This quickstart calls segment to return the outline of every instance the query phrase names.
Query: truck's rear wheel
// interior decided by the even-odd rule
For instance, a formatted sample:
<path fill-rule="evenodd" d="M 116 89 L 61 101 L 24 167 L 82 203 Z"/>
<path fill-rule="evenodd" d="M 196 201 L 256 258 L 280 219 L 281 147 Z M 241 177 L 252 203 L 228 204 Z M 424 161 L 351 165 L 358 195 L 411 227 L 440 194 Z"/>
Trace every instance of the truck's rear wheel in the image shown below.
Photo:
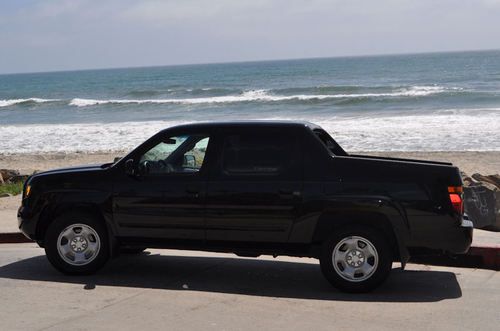
<path fill-rule="evenodd" d="M 47 257 L 53 266 L 60 271 L 67 274 L 73 274 L 77 275 L 90 274 L 98 270 L 105 264 L 109 257 L 109 252 L 108 239 L 106 229 L 103 223 L 86 214 L 74 213 L 69 213 L 56 218 L 48 228 L 45 239 L 45 249 Z"/>
<path fill-rule="evenodd" d="M 392 267 L 393 254 L 384 235 L 379 231 L 371 227 L 359 226 L 350 226 L 343 228 L 332 235 L 323 245 L 320 260 L 321 268 L 324 275 L 333 286 L 345 292 L 368 292 L 379 286 L 388 276 Z"/>

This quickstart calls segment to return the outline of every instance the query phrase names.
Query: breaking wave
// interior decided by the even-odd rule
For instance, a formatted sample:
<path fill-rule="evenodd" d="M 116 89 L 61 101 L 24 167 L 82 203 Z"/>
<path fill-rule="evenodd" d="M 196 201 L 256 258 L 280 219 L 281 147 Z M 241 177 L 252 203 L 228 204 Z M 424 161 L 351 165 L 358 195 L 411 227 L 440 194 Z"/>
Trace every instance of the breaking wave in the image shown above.
<path fill-rule="evenodd" d="M 413 87 L 400 89 L 393 92 L 375 93 L 354 93 L 348 94 L 344 93 L 338 94 L 306 94 L 284 95 L 279 95 L 271 93 L 271 91 L 262 89 L 246 91 L 237 95 L 231 95 L 193 98 L 157 99 L 93 99 L 75 98 L 70 101 L 69 105 L 81 107 L 108 104 L 201 104 L 224 103 L 253 102 L 253 101 L 262 102 L 294 101 L 295 100 L 302 101 L 315 100 L 338 99 L 354 99 L 400 97 L 417 97 L 453 91 L 457 91 L 458 89 L 447 88 L 436 86 L 415 86 Z"/>
<path fill-rule="evenodd" d="M 153 99 L 141 98 L 155 95 L 156 94 L 162 94 L 158 91 L 133 91 L 128 94 L 131 96 L 140 97 L 136 99 L 106 99 L 74 98 L 69 100 L 59 99 L 46 99 L 33 97 L 29 98 L 10 99 L 0 100 L 0 107 L 6 107 L 20 105 L 25 105 L 56 102 L 63 102 L 70 106 L 82 107 L 91 106 L 113 104 L 183 104 L 187 105 L 206 104 L 218 104 L 252 102 L 297 102 L 317 101 L 333 99 L 356 100 L 413 97 L 422 97 L 436 94 L 460 92 L 463 90 L 456 88 L 447 88 L 439 86 L 415 86 L 403 88 L 399 88 L 391 91 L 378 91 L 382 88 L 376 88 L 376 92 L 345 93 L 353 89 L 350 87 L 345 87 L 346 92 L 343 92 L 343 86 L 338 87 L 319 87 L 311 88 L 274 90 L 258 89 L 239 92 L 234 90 L 215 88 L 189 89 L 183 91 L 190 93 L 192 97 L 176 98 L 157 98 Z M 219 95 L 203 95 L 207 93 L 213 93 Z M 356 92 L 362 90 L 362 88 L 356 88 Z"/>
<path fill-rule="evenodd" d="M 60 101 L 60 99 L 52 99 L 32 98 L 27 98 L 25 99 L 14 99 L 0 100 L 0 107 L 6 107 L 21 104 L 29 104 L 44 103 L 51 102 Z"/>

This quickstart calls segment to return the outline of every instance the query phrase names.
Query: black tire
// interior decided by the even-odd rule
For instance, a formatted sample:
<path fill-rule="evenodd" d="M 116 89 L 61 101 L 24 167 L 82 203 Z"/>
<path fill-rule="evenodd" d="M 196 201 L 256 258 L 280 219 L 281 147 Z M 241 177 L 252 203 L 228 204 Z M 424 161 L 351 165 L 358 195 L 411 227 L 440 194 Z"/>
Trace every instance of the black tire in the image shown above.
<path fill-rule="evenodd" d="M 380 230 L 366 226 L 358 226 L 354 225 L 344 227 L 335 232 L 323 244 L 320 259 L 320 265 L 323 274 L 330 283 L 338 289 L 345 292 L 356 293 L 368 292 L 374 289 L 383 283 L 387 278 L 392 268 L 393 257 L 393 253 L 386 237 Z M 339 262 L 334 267 L 334 250 L 337 249 L 339 255 L 335 255 Z M 356 267 L 357 263 L 369 270 L 365 273 Z M 356 270 L 350 277 L 349 270 Z M 354 245 L 359 246 L 354 248 L 347 246 Z M 377 254 L 370 254 L 372 250 Z M 364 248 L 358 248 L 364 245 Z"/>
<path fill-rule="evenodd" d="M 103 222 L 95 217 L 88 214 L 71 212 L 62 215 L 56 218 L 50 225 L 47 230 L 44 243 L 46 255 L 51 264 L 58 270 L 69 275 L 86 275 L 94 273 L 105 265 L 109 258 L 109 241 L 107 231 Z M 76 254 L 71 247 L 72 241 L 68 241 L 66 236 L 61 237 L 61 242 L 58 242 L 60 236 L 64 230 L 71 231 L 75 236 L 72 238 L 76 241 L 80 241 L 79 245 L 87 243 L 85 247 L 74 247 L 83 251 L 77 253 L 90 257 L 85 259 L 79 266 L 68 262 L 71 258 L 71 254 Z M 59 252 L 59 243 L 67 242 L 71 246 L 65 246 L 69 254 L 63 254 Z M 95 231 L 86 237 L 82 231 L 83 228 L 88 229 Z M 99 247 L 92 250 L 90 244 L 95 245 L 92 247 Z M 76 233 L 80 227 L 80 234 Z M 78 224 L 83 226 L 77 226 Z"/>

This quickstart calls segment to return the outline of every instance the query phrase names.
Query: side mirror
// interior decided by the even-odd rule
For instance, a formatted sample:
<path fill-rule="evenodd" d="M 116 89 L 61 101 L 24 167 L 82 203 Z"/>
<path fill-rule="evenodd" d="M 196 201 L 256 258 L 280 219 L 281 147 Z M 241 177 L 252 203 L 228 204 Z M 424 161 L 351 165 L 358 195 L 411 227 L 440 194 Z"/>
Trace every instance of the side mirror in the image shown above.
<path fill-rule="evenodd" d="M 194 155 L 184 155 L 183 166 L 185 167 L 189 167 L 193 168 L 196 167 L 196 159 Z"/>
<path fill-rule="evenodd" d="M 136 174 L 134 163 L 134 160 L 132 159 L 128 159 L 125 163 L 125 173 L 128 175 L 132 176 Z"/>

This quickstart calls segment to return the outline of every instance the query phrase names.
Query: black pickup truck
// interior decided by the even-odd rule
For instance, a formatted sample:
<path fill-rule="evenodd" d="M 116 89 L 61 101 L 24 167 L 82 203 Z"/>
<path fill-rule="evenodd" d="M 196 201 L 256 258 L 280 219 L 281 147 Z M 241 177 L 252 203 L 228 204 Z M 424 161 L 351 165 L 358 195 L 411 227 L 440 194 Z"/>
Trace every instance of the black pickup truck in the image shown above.
<path fill-rule="evenodd" d="M 460 253 L 467 252 L 472 240 L 472 223 L 463 218 L 462 183 L 458 168 L 446 163 L 353 155 L 347 153 L 321 127 L 305 122 L 250 121 L 189 124 L 166 129 L 153 136 L 123 158 L 113 163 L 48 171 L 31 176 L 25 184 L 21 206 L 18 212 L 19 227 L 24 234 L 44 248 L 49 261 L 59 270 L 68 274 L 89 274 L 102 267 L 110 257 L 123 250 L 138 251 L 147 248 L 173 248 L 235 253 L 240 256 L 283 255 L 318 258 L 324 275 L 332 285 L 344 291 L 361 292 L 373 289 L 386 279 L 395 261 L 406 264 L 412 247 Z"/>

